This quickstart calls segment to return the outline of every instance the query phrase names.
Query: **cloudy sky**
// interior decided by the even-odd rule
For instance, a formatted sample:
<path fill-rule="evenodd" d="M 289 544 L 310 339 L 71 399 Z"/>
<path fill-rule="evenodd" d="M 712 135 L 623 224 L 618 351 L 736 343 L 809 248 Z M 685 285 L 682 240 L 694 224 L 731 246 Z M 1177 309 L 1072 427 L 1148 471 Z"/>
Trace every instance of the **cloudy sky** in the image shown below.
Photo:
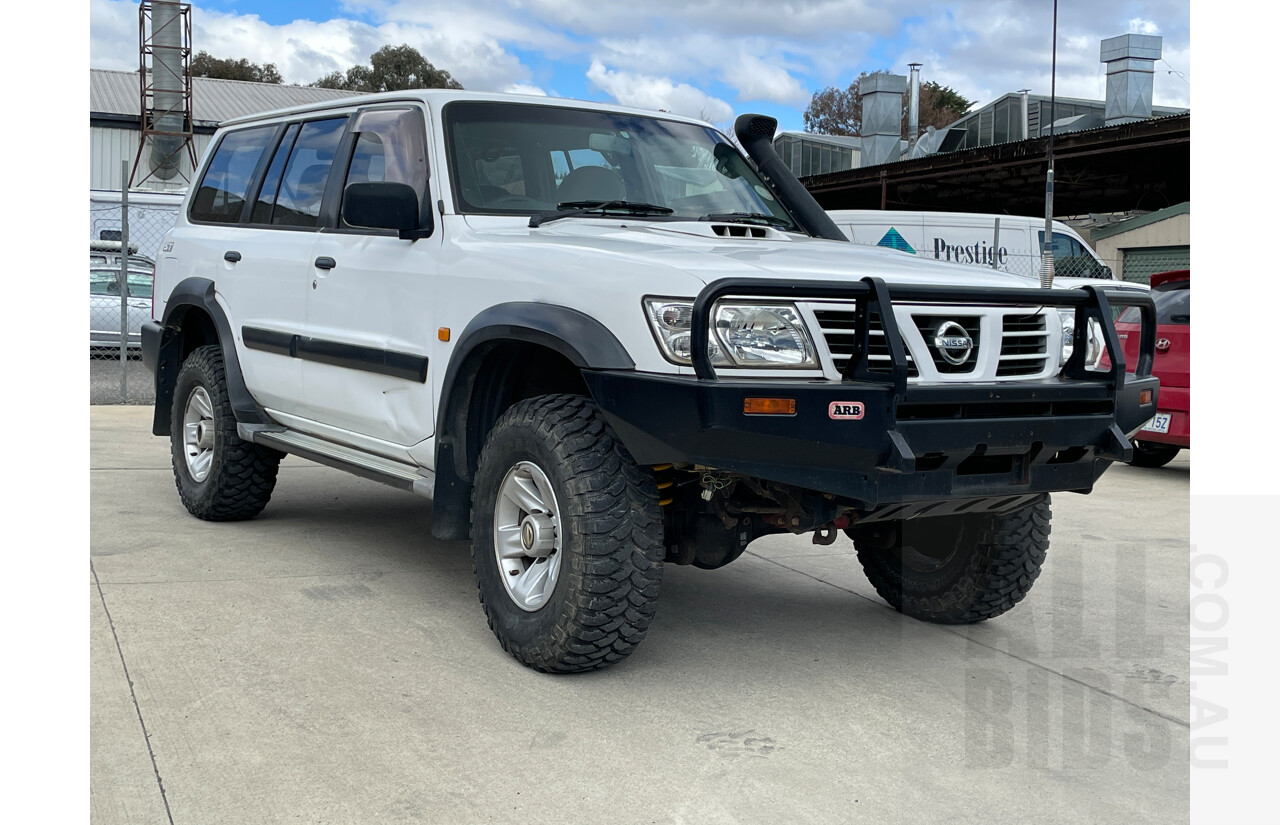
<path fill-rule="evenodd" d="M 511 91 L 616 102 L 698 116 L 723 125 L 747 110 L 777 116 L 783 129 L 802 129 L 802 113 L 813 92 L 828 86 L 845 86 L 861 72 L 886 68 L 905 75 L 908 62 L 923 62 L 922 79 L 937 81 L 980 103 L 1025 87 L 1038 94 L 1050 92 L 1051 0 L 701 0 L 697 2 L 574 0 L 194 0 L 194 48 L 219 56 L 275 63 L 288 83 L 308 83 L 333 70 L 365 62 L 380 45 L 409 43 L 471 90 Z M 1156 105 L 1191 106 L 1190 13 L 1188 0 L 1068 0 L 1060 4 L 1057 91 L 1061 96 L 1103 99 L 1106 75 L 1098 58 L 1101 39 L 1130 32 L 1163 35 L 1164 55 L 1156 65 L 1154 92 Z M 137 65 L 137 1 L 90 0 L 91 67 L 133 70 Z"/>

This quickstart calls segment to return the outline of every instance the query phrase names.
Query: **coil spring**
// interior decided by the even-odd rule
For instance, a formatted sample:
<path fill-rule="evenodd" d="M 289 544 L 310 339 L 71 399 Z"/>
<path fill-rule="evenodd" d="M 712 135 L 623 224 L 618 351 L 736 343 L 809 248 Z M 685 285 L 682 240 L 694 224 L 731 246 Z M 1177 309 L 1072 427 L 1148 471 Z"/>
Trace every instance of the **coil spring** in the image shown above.
<path fill-rule="evenodd" d="M 663 507 L 669 506 L 673 502 L 674 498 L 671 494 L 675 482 L 672 476 L 673 464 L 666 464 L 656 465 L 652 467 L 655 477 L 656 486 L 659 492 L 659 505 Z"/>

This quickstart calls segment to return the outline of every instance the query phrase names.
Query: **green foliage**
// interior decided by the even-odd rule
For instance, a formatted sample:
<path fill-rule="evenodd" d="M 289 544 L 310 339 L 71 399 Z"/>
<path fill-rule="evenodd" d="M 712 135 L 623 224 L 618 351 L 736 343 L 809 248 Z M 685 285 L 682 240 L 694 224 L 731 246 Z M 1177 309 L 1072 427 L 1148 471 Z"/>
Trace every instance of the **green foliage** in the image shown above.
<path fill-rule="evenodd" d="M 281 84 L 284 80 L 273 62 L 260 65 L 250 62 L 247 58 L 229 59 L 216 58 L 207 52 L 202 50 L 192 58 L 190 66 L 191 76 L 276 84 Z"/>
<path fill-rule="evenodd" d="M 446 71 L 435 67 L 418 50 L 407 44 L 396 46 L 384 46 L 371 55 L 370 64 L 353 66 L 343 72 L 333 71 L 309 85 L 324 88 L 363 92 L 376 92 L 431 88 L 456 89 L 464 88 Z"/>
<path fill-rule="evenodd" d="M 860 89 L 861 82 L 872 73 L 863 71 L 847 88 L 828 87 L 813 94 L 811 101 L 803 115 L 806 131 L 822 134 L 849 136 L 859 136 L 862 128 L 862 95 Z M 953 89 L 933 81 L 920 83 L 919 127 L 922 131 L 929 126 L 943 128 L 967 113 L 975 101 L 969 101 Z M 903 95 L 902 137 L 906 138 L 909 114 L 909 95 Z"/>

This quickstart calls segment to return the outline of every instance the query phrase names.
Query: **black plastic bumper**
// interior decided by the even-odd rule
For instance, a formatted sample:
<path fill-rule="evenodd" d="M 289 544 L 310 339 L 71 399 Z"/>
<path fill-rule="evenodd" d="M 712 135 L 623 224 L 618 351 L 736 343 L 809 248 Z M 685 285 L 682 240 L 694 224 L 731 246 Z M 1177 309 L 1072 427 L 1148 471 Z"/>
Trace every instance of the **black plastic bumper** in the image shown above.
<path fill-rule="evenodd" d="M 868 508 L 893 503 L 1062 491 L 1088 491 L 1110 463 L 1129 459 L 1132 448 L 1126 436 L 1151 417 L 1156 408 L 1158 382 L 1150 373 L 1154 341 L 1154 308 L 1148 295 L 1121 295 L 1093 287 L 1077 290 L 976 290 L 960 287 L 891 289 L 872 278 L 853 284 L 723 281 L 708 285 L 694 305 L 693 360 L 701 378 L 618 371 L 585 372 L 588 390 L 639 464 L 692 463 L 844 497 Z M 905 347 L 888 310 L 890 299 L 939 304 L 1067 306 L 1077 308 L 1078 340 L 1083 340 L 1088 317 L 1099 319 L 1113 359 L 1120 349 L 1111 320 L 1108 296 L 1115 305 L 1140 306 L 1144 320 L 1137 373 L 1125 374 L 1122 360 L 1108 372 L 1087 371 L 1080 346 L 1060 378 L 1042 382 L 999 382 L 984 384 L 907 385 Z M 865 335 L 840 382 L 796 380 L 725 381 L 716 378 L 705 349 L 711 307 L 718 297 L 747 295 L 782 297 L 855 297 L 862 312 L 879 312 L 894 363 L 887 374 L 868 370 Z M 746 398 L 793 398 L 795 415 L 745 414 Z"/>

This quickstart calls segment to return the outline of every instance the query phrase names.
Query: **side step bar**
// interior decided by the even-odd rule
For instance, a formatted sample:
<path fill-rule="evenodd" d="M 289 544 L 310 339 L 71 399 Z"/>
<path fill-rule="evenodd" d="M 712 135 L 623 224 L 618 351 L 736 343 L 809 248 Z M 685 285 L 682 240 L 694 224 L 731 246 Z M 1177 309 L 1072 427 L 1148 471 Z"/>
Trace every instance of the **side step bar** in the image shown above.
<path fill-rule="evenodd" d="M 290 454 L 416 494 L 429 499 L 433 496 L 435 474 L 428 470 L 403 462 L 358 450 L 319 438 L 288 430 L 258 428 L 241 424 L 238 428 L 240 437 Z"/>

